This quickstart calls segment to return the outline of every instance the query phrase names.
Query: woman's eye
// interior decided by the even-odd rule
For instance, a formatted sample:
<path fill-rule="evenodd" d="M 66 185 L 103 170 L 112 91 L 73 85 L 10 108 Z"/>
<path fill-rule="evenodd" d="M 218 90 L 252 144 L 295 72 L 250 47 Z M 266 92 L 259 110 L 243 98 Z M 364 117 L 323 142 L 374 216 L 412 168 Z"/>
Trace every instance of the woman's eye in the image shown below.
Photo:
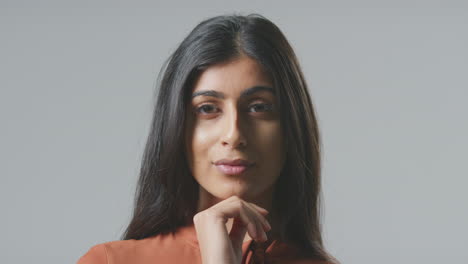
<path fill-rule="evenodd" d="M 256 111 L 253 112 L 267 112 L 272 111 L 272 105 L 270 104 L 254 104 L 249 107 L 252 108 Z"/>
<path fill-rule="evenodd" d="M 207 114 L 213 113 L 213 109 L 217 109 L 214 105 L 210 104 L 206 104 L 204 105 L 203 105 L 197 108 L 196 110 L 198 113 Z"/>
<path fill-rule="evenodd" d="M 249 106 L 249 110 L 252 112 L 269 112 L 273 111 L 273 105 L 271 104 L 257 103 L 259 104 L 253 104 Z M 215 105 L 211 104 L 205 104 L 196 108 L 196 112 L 200 114 L 213 114 L 219 112 L 219 110 Z"/>

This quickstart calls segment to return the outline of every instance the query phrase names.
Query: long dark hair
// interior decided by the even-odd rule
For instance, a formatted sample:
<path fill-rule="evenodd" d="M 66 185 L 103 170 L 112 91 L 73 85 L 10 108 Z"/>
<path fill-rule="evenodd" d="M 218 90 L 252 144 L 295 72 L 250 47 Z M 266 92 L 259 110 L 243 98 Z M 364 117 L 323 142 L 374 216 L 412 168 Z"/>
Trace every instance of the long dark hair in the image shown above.
<path fill-rule="evenodd" d="M 321 145 L 316 117 L 307 86 L 294 51 L 278 27 L 263 16 L 255 14 L 245 16 L 237 15 L 219 16 L 204 20 L 192 30 L 166 62 L 158 78 L 158 93 L 151 126 L 144 153 L 134 201 L 135 205 L 132 219 L 121 239 L 141 239 L 164 233 L 173 232 L 178 228 L 188 224 L 196 212 L 198 196 L 198 184 L 190 172 L 184 150 L 185 113 L 194 82 L 207 67 L 234 59 L 242 55 L 246 55 L 255 60 L 262 66 L 271 79 L 278 98 L 286 144 L 286 163 L 276 184 L 273 206 L 279 217 L 279 233 L 282 240 L 295 244 L 314 257 L 324 260 L 332 259 L 323 246 L 320 221 L 321 215 Z"/>

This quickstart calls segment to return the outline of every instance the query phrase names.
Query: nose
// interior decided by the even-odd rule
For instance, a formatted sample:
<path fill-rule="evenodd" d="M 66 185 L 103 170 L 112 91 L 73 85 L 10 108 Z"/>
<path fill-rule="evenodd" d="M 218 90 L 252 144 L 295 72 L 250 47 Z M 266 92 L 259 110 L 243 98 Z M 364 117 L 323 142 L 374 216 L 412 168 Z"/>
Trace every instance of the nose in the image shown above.
<path fill-rule="evenodd" d="M 231 107 L 233 108 L 225 112 L 225 122 L 222 123 L 224 127 L 221 141 L 223 146 L 231 147 L 233 149 L 244 147 L 248 144 L 243 130 L 246 127 L 240 115 L 235 107 Z"/>

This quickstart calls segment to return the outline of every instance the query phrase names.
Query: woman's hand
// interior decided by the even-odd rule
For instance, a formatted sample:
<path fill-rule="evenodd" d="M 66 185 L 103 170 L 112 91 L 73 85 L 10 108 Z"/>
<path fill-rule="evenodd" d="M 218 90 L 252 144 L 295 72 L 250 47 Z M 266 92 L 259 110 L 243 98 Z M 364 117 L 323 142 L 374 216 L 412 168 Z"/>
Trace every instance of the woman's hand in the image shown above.
<path fill-rule="evenodd" d="M 252 203 L 247 202 L 236 196 L 231 197 L 222 201 L 207 209 L 196 214 L 193 219 L 200 248 L 203 264 L 240 264 L 242 259 L 242 244 L 247 231 L 251 238 L 257 241 L 267 241 L 266 232 L 272 228 L 265 217 L 268 213 L 268 211 Z M 231 231 L 227 234 L 226 223 L 230 217 L 234 219 Z"/>

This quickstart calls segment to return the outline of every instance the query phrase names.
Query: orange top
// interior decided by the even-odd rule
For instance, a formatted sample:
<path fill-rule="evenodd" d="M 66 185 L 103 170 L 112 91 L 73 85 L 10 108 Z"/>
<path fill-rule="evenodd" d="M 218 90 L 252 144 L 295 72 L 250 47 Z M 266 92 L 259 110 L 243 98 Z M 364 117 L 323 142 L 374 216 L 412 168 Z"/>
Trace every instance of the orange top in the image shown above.
<path fill-rule="evenodd" d="M 113 241 L 99 244 L 90 248 L 89 251 L 78 260 L 77 264 L 129 264 L 172 263 L 201 263 L 201 256 L 194 225 L 190 225 L 178 229 L 175 233 L 162 234 L 139 240 L 134 239 Z M 270 243 L 259 243 L 252 240 L 244 241 L 242 247 L 243 257 L 242 264 L 265 263 L 306 264 L 327 264 L 327 262 L 311 259 L 307 259 L 301 258 L 297 249 L 284 243 L 274 240 Z"/>

